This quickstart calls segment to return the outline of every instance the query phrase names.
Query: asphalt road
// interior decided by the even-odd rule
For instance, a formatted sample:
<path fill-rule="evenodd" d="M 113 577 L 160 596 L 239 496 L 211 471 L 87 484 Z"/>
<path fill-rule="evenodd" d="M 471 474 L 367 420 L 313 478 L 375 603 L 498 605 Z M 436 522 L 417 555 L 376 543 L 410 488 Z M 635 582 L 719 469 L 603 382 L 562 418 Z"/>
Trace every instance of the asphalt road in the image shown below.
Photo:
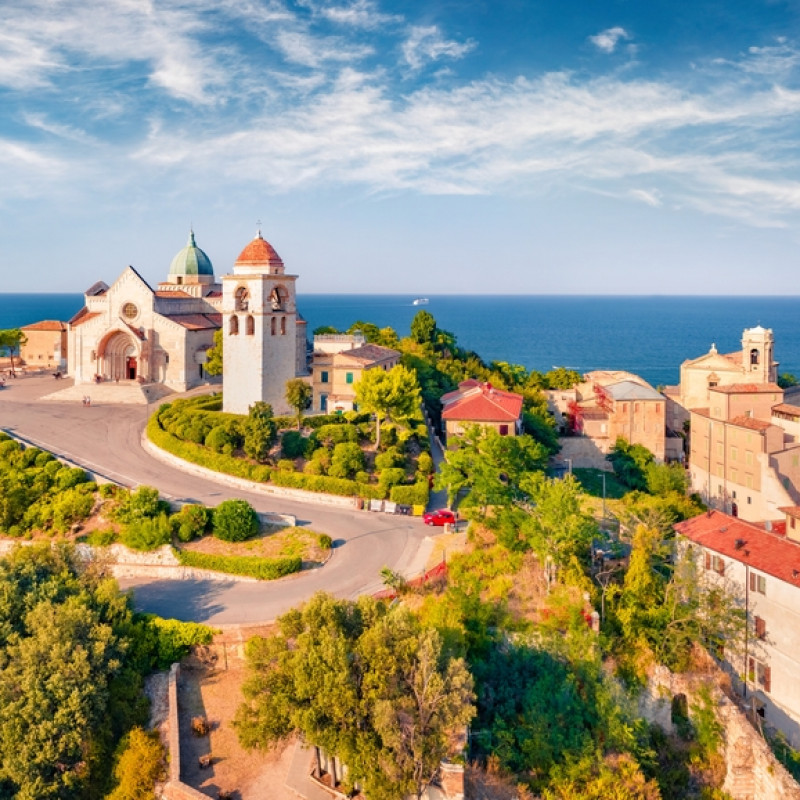
<path fill-rule="evenodd" d="M 190 474 L 150 456 L 140 445 L 148 410 L 144 405 L 93 404 L 89 408 L 76 401 L 66 403 L 42 400 L 41 396 L 69 386 L 68 381 L 55 382 L 50 375 L 9 380 L 0 392 L 0 427 L 95 472 L 131 487 L 143 484 L 157 487 L 164 496 L 213 506 L 230 497 L 243 497 L 258 510 L 294 514 L 298 524 L 331 536 L 335 543 L 331 558 L 324 567 L 272 582 L 199 581 L 132 579 L 120 581 L 121 588 L 133 588 L 136 607 L 167 617 L 218 624 L 244 624 L 271 620 L 321 589 L 346 599 L 381 587 L 380 570 L 385 567 L 405 573 L 413 566 L 422 541 L 429 531 L 419 519 L 328 507 L 267 496 L 256 491 L 244 491 Z"/>

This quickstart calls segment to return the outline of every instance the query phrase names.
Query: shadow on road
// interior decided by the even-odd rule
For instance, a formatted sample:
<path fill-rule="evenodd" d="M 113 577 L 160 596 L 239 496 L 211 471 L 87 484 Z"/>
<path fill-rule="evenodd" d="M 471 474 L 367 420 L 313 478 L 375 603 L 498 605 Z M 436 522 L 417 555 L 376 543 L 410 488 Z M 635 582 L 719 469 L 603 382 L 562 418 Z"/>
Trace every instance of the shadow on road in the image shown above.
<path fill-rule="evenodd" d="M 154 613 L 165 618 L 173 618 L 185 621 L 204 622 L 225 611 L 225 606 L 217 601 L 218 596 L 236 584 L 232 581 L 200 580 L 162 580 L 147 583 L 141 590 L 146 596 L 146 608 L 149 613 Z M 141 611 L 144 604 L 139 602 L 137 596 L 137 585 L 132 581 L 126 581 L 122 587 L 133 593 L 134 608 Z"/>

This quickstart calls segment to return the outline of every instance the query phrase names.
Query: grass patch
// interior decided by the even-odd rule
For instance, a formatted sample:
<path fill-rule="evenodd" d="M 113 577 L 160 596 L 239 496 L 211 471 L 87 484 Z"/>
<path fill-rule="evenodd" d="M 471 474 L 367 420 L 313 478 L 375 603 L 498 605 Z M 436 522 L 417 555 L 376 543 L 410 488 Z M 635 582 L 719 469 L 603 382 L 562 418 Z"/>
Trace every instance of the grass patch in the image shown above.
<path fill-rule="evenodd" d="M 606 499 L 621 499 L 630 489 L 619 481 L 614 473 L 592 468 L 574 468 L 573 473 L 586 493 L 594 497 L 603 498 L 603 479 L 601 475 L 605 475 Z"/>
<path fill-rule="evenodd" d="M 202 569 L 206 569 L 229 574 L 253 577 L 262 580 L 273 580 L 300 571 L 302 567 L 302 560 L 299 556 L 279 558 L 262 558 L 254 556 L 224 556 L 186 550 L 176 550 L 176 554 L 181 564 L 187 566 Z"/>

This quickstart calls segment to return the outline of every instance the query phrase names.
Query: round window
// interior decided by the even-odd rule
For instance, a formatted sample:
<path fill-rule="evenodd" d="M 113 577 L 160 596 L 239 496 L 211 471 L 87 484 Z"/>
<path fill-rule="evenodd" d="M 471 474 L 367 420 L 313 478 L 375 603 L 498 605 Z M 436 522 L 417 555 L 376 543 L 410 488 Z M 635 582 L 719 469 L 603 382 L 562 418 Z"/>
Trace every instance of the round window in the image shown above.
<path fill-rule="evenodd" d="M 123 316 L 128 319 L 132 319 L 136 317 L 138 313 L 138 310 L 135 304 L 129 302 L 125 303 L 122 309 Z"/>

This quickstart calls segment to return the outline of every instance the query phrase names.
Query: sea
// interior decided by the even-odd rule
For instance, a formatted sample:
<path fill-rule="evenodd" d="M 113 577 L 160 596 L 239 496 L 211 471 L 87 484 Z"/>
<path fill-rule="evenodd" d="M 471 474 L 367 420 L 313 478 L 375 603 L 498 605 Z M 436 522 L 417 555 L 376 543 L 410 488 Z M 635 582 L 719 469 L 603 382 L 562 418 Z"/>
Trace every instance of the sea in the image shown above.
<path fill-rule="evenodd" d="M 620 369 L 638 374 L 655 386 L 677 384 L 681 362 L 707 353 L 713 342 L 721 353 L 740 350 L 743 329 L 760 325 L 773 330 L 779 371 L 800 376 L 800 297 L 614 296 L 488 295 L 430 295 L 426 305 L 414 305 L 414 297 L 406 295 L 340 294 L 325 295 L 305 294 L 298 296 L 298 307 L 310 330 L 327 324 L 342 331 L 357 321 L 372 322 L 380 327 L 391 326 L 402 336 L 408 335 L 413 317 L 423 308 L 435 317 L 438 327 L 454 333 L 460 346 L 477 352 L 485 361 L 504 361 L 544 372 L 560 365 L 583 373 L 595 369 Z M 0 294 L 0 329 L 14 328 L 44 319 L 69 320 L 84 304 L 81 294 Z"/>

